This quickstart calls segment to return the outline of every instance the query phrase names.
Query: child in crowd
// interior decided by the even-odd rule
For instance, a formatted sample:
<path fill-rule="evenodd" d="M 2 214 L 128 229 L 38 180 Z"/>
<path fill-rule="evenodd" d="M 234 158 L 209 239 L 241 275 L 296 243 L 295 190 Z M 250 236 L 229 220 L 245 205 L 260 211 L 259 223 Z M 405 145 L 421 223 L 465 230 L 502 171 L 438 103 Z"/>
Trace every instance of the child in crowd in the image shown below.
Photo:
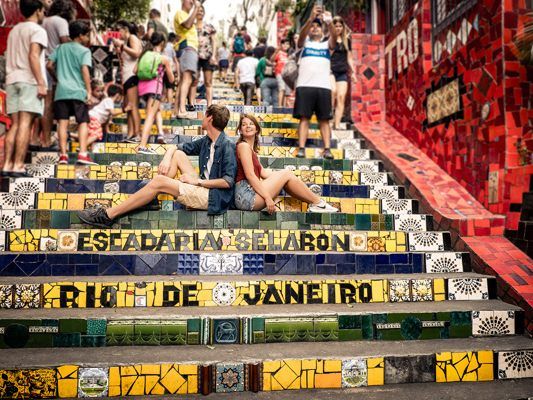
<path fill-rule="evenodd" d="M 48 69 L 51 74 L 56 75 L 58 84 L 55 95 L 54 110 L 55 118 L 58 122 L 58 130 L 60 150 L 59 164 L 68 164 L 67 145 L 68 134 L 67 130 L 70 117 L 74 115 L 78 126 L 78 134 L 80 146 L 77 163 L 88 165 L 96 165 L 87 153 L 88 143 L 89 105 L 91 101 L 91 85 L 89 69 L 92 65 L 91 51 L 87 48 L 90 40 L 90 26 L 86 21 L 77 20 L 69 23 L 69 34 L 72 41 L 61 45 L 51 54 L 48 63 Z"/>
<path fill-rule="evenodd" d="M 143 98 L 146 103 L 146 115 L 141 136 L 141 141 L 138 148 L 138 153 L 143 154 L 156 154 L 154 150 L 148 148 L 148 142 L 153 123 L 157 113 L 158 113 L 163 95 L 164 84 L 163 79 L 165 75 L 170 83 L 174 83 L 174 74 L 172 70 L 172 62 L 169 58 L 162 54 L 165 47 L 165 36 L 159 32 L 154 32 L 150 39 L 151 50 L 145 51 L 140 58 L 136 70 L 139 81 L 138 89 L 139 91 L 139 96 Z"/>
<path fill-rule="evenodd" d="M 47 93 L 44 52 L 48 45 L 47 33 L 40 25 L 43 21 L 45 14 L 44 3 L 40 0 L 20 0 L 20 10 L 26 21 L 16 25 L 9 34 L 8 39 L 6 57 L 6 84 L 7 100 L 6 104 L 7 112 L 12 120 L 12 125 L 7 134 L 5 144 L 5 162 L 2 172 L 2 176 L 21 177 L 29 176 L 25 173 L 24 163 L 31 134 L 31 127 L 36 116 L 42 116 L 44 109 L 44 99 Z"/>
<path fill-rule="evenodd" d="M 229 66 L 229 57 L 230 53 L 227 47 L 226 41 L 222 42 L 222 46 L 218 49 L 219 71 L 220 71 L 220 80 L 225 83 L 226 83 L 227 79 L 227 73 Z"/>
<path fill-rule="evenodd" d="M 106 94 L 105 86 L 103 82 L 101 80 L 97 79 L 92 79 L 91 82 L 91 100 L 89 105 L 89 109 L 93 108 L 97 105 L 105 98 Z"/>

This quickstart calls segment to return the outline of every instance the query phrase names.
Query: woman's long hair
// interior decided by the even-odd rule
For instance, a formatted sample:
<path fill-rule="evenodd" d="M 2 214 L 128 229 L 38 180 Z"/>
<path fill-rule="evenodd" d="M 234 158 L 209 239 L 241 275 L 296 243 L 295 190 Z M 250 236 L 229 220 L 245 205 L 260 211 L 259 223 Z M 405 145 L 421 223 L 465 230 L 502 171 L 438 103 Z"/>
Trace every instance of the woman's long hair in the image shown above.
<path fill-rule="evenodd" d="M 343 28 L 341 39 L 342 42 L 346 51 L 350 50 L 349 49 L 348 44 L 348 37 L 350 32 L 344 20 L 341 16 L 335 16 L 332 22 L 334 27 L 338 23 L 342 24 Z"/>
<path fill-rule="evenodd" d="M 241 115 L 237 129 L 237 133 L 239 134 L 239 138 L 237 142 L 237 146 L 240 143 L 245 141 L 243 136 L 242 135 L 241 130 L 243 121 L 245 118 L 250 120 L 255 125 L 256 129 L 256 133 L 255 135 L 253 149 L 255 153 L 259 153 L 259 140 L 261 136 L 261 127 L 256 117 L 250 114 L 241 114 Z"/>

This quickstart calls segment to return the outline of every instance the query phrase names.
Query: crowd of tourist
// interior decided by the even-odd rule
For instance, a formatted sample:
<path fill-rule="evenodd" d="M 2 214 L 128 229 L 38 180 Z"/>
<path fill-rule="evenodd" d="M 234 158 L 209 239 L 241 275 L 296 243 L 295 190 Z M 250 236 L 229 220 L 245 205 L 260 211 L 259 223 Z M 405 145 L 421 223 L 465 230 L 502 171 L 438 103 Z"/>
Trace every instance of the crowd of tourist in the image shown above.
<path fill-rule="evenodd" d="M 80 213 L 80 218 L 87 223 L 99 226 L 110 226 L 115 218 L 150 201 L 159 193 L 169 193 L 188 207 L 208 210 L 211 215 L 224 212 L 233 204 L 243 210 L 275 209 L 274 200 L 282 190 L 309 204 L 312 212 L 333 212 L 338 211 L 315 195 L 289 171 L 270 172 L 261 167 L 258 158 L 261 128 L 255 116 L 247 114 L 242 116 L 237 131 L 239 138 L 236 146 L 224 132 L 229 120 L 229 110 L 224 106 L 213 104 L 213 76 L 218 70 L 220 81 L 229 82 L 228 69 L 234 71 L 234 88 L 242 91 L 245 105 L 252 105 L 255 97 L 264 106 L 287 107 L 289 98 L 295 97 L 293 116 L 300 120 L 298 157 L 305 157 L 305 148 L 311 117 L 316 114 L 324 144 L 323 158 L 333 158 L 330 148 L 332 118 L 334 129 L 340 126 L 349 79 L 355 79 L 348 30 L 341 17 L 334 17 L 321 6 L 314 6 L 311 16 L 293 40 L 283 39 L 278 48 L 268 46 L 266 38 L 259 38 L 255 48 L 245 26 L 232 37 L 219 42 L 216 29 L 204 20 L 205 8 L 199 1 L 182 0 L 180 10 L 176 13 L 172 32 L 163 24 L 159 10 L 151 9 L 146 26 L 130 21 L 117 21 L 115 28 L 119 35 L 107 44 L 120 60 L 120 71 L 115 82 L 105 84 L 91 78 L 92 58 L 90 48 L 91 24 L 77 19 L 75 9 L 70 0 L 20 0 L 20 8 L 25 20 L 10 31 L 7 48 L 7 110 L 13 122 L 6 138 L 3 176 L 26 177 L 24 162 L 31 141 L 32 149 L 53 150 L 52 127 L 56 122 L 58 138 L 59 164 L 68 164 L 68 137 L 80 142 L 76 163 L 87 165 L 95 164 L 89 153 L 93 143 L 101 140 L 111 118 L 124 112 L 127 119 L 126 143 L 135 143 L 139 154 L 156 154 L 148 144 L 153 124 L 157 127 L 157 143 L 165 143 L 161 109 L 164 103 L 173 104 L 173 118 L 190 119 L 197 117 L 189 111 L 196 103 L 198 85 L 204 88 L 207 111 L 201 127 L 208 134 L 200 140 L 170 148 L 159 166 L 159 176 L 118 206 L 107 210 L 87 210 Z M 196 173 L 188 158 L 192 154 L 200 157 L 200 175 Z M 288 63 L 297 67 L 297 74 L 287 74 Z M 144 123 L 141 123 L 140 108 L 145 110 Z M 71 128 L 72 117 L 76 123 L 75 133 Z M 179 170 L 180 180 L 174 179 Z"/>

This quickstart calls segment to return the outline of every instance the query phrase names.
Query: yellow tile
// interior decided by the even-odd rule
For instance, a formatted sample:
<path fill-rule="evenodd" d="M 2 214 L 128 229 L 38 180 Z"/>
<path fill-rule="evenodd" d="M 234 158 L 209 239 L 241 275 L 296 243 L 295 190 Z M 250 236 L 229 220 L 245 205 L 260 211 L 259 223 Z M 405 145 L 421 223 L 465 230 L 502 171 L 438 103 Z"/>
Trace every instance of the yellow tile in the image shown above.
<path fill-rule="evenodd" d="M 152 375 L 153 376 L 148 376 L 144 377 L 146 378 L 145 382 L 146 386 L 145 390 L 147 395 L 161 395 L 165 394 L 165 388 L 159 384 L 159 380 L 160 378 L 161 377 Z"/>
<path fill-rule="evenodd" d="M 263 363 L 263 372 L 267 373 L 271 373 L 275 372 L 279 370 L 281 366 L 281 361 L 266 361 L 264 362 Z"/>
<path fill-rule="evenodd" d="M 330 373 L 328 374 L 316 374 L 314 381 L 314 388 L 341 388 L 341 373 Z"/>
<path fill-rule="evenodd" d="M 324 363 L 324 373 L 340 372 L 342 369 L 342 364 L 341 360 L 326 360 Z"/>
<path fill-rule="evenodd" d="M 451 352 L 442 352 L 440 353 L 436 353 L 436 361 L 439 362 L 446 362 L 451 361 L 452 355 L 451 357 Z"/>
<path fill-rule="evenodd" d="M 194 394 L 198 393 L 198 375 L 189 375 L 187 378 L 187 386 L 186 384 L 187 392 L 183 394 Z M 182 387 L 185 388 L 185 385 Z M 181 392 L 182 391 L 178 392 L 181 393 Z"/>
<path fill-rule="evenodd" d="M 491 365 L 494 361 L 494 355 L 492 351 L 490 350 L 482 350 L 477 352 L 478 358 L 479 363 L 483 364 L 487 363 L 491 363 Z"/>
<path fill-rule="evenodd" d="M 179 365 L 179 373 L 183 375 L 198 375 L 198 365 L 192 364 L 182 364 L 184 365 Z"/>
<path fill-rule="evenodd" d="M 444 371 L 437 365 L 436 370 L 436 382 L 438 383 L 442 383 L 446 382 L 446 376 Z"/>
<path fill-rule="evenodd" d="M 478 373 L 478 381 L 490 381 L 494 380 L 494 373 L 493 364 L 491 363 L 489 364 L 485 364 L 481 366 L 478 370 L 477 375 Z"/>
<path fill-rule="evenodd" d="M 161 368 L 160 365 L 156 364 L 145 364 L 141 365 L 141 373 L 144 375 L 160 375 Z"/>
<path fill-rule="evenodd" d="M 371 358 L 367 360 L 368 386 L 384 385 L 384 358 Z"/>

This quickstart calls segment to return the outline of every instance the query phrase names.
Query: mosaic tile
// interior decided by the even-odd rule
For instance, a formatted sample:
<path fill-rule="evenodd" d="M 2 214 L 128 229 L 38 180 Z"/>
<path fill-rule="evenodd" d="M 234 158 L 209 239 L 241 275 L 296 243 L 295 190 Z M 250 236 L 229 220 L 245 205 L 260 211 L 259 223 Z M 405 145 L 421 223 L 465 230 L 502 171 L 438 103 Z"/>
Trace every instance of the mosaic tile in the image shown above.
<path fill-rule="evenodd" d="M 426 215 L 414 215 L 400 214 L 394 216 L 395 226 L 395 230 L 399 231 L 408 232 L 418 232 L 427 230 L 427 226 Z"/>
<path fill-rule="evenodd" d="M 456 279 L 448 279 L 448 300 L 484 300 L 489 298 L 488 284 L 486 279 L 476 278 L 461 278 Z"/>
<path fill-rule="evenodd" d="M 381 202 L 382 206 L 382 213 L 387 214 L 393 214 L 397 215 L 406 214 L 413 214 L 413 201 L 408 199 L 386 199 Z"/>
<path fill-rule="evenodd" d="M 0 232 L 0 251 L 6 251 L 6 236 L 9 234 L 6 232 Z"/>
<path fill-rule="evenodd" d="M 212 319 L 211 324 L 213 330 L 212 335 L 212 340 L 213 344 L 234 344 L 239 343 L 240 339 L 240 326 L 239 319 L 217 319 Z"/>
<path fill-rule="evenodd" d="M 57 243 L 57 251 L 77 251 L 78 243 L 79 233 L 75 231 L 58 231 L 57 236 L 58 234 Z"/>
<path fill-rule="evenodd" d="M 353 167 L 353 171 L 356 171 L 362 173 L 372 173 L 379 172 L 379 162 L 377 161 L 365 161 L 357 160 L 359 161 L 355 161 Z"/>
<path fill-rule="evenodd" d="M 423 301 L 433 301 L 433 289 L 432 280 L 428 279 L 422 279 L 418 280 L 411 280 L 412 294 L 412 300 L 416 302 Z"/>
<path fill-rule="evenodd" d="M 445 249 L 444 242 L 444 237 L 442 232 L 408 232 L 409 247 L 410 251 L 442 251 Z"/>
<path fill-rule="evenodd" d="M 410 284 L 410 280 L 389 280 L 389 298 L 391 302 L 407 302 L 411 301 Z"/>
<path fill-rule="evenodd" d="M 0 375 L 2 378 L 0 381 L 0 398 L 55 398 L 57 389 L 56 374 L 55 369 L 20 369 L 16 370 L 0 370 Z"/>
<path fill-rule="evenodd" d="M 263 391 L 271 391 L 292 389 L 335 388 L 341 388 L 342 384 L 342 364 L 341 360 L 282 360 L 278 361 L 267 361 L 263 362 Z"/>
<path fill-rule="evenodd" d="M 373 186 L 386 185 L 388 184 L 388 175 L 387 173 L 377 172 L 364 172 L 362 173 L 361 174 L 361 184 Z"/>
<path fill-rule="evenodd" d="M 16 191 L 18 192 L 0 193 L 0 209 L 7 210 L 26 210 L 35 208 L 36 198 L 36 193 L 34 193 L 23 191 Z"/>
<path fill-rule="evenodd" d="M 515 311 L 474 311 L 472 314 L 472 336 L 496 336 L 515 335 Z"/>
<path fill-rule="evenodd" d="M 519 351 L 502 351 L 498 353 L 498 379 L 510 379 L 533 378 L 533 350 L 521 350 Z"/>
<path fill-rule="evenodd" d="M 243 254 L 238 253 L 232 254 L 212 254 L 202 253 L 199 260 L 200 264 L 200 275 L 243 275 Z"/>
<path fill-rule="evenodd" d="M 372 199 L 380 199 L 384 200 L 389 199 L 398 199 L 399 195 L 398 186 L 370 186 L 370 193 L 369 197 Z"/>
<path fill-rule="evenodd" d="M 367 386 L 367 363 L 365 359 L 353 359 L 349 360 L 342 360 L 342 388 L 351 388 L 356 387 Z"/>
<path fill-rule="evenodd" d="M 78 373 L 79 367 L 74 365 L 63 365 L 58 367 L 57 368 L 57 396 L 60 398 L 74 398 L 78 397 Z"/>
<path fill-rule="evenodd" d="M 109 368 L 79 368 L 78 375 L 79 375 L 78 382 L 78 397 L 106 397 L 109 389 Z"/>
<path fill-rule="evenodd" d="M 17 309 L 26 308 L 39 308 L 41 305 L 41 292 L 39 284 L 16 284 L 15 287 L 14 298 L 14 302 L 13 307 Z"/>
<path fill-rule="evenodd" d="M 464 271 L 463 267 L 462 254 L 460 253 L 449 252 L 437 253 L 425 253 L 425 257 L 426 273 L 444 273 L 455 272 L 459 273 Z"/>
<path fill-rule="evenodd" d="M 222 306 L 227 306 L 232 305 L 236 298 L 236 293 L 235 289 L 231 284 L 223 282 L 219 282 L 213 289 L 212 296 L 213 300 L 217 305 Z"/>
<path fill-rule="evenodd" d="M 420 355 L 422 356 L 400 357 L 385 357 L 385 383 L 388 384 L 412 383 L 435 382 L 435 370 L 436 364 L 434 355 Z"/>
<path fill-rule="evenodd" d="M 11 308 L 12 308 L 13 302 L 13 286 L 11 285 L 0 285 L 0 309 Z"/>
<path fill-rule="evenodd" d="M 215 376 L 215 389 L 216 393 L 244 392 L 246 386 L 245 381 L 245 369 L 244 364 L 226 363 L 220 363 L 215 366 L 214 372 Z"/>
<path fill-rule="evenodd" d="M 366 251 L 367 249 L 367 235 L 366 233 L 358 232 L 353 232 L 351 233 L 350 234 L 350 250 L 353 251 Z"/>
<path fill-rule="evenodd" d="M 0 210 L 0 230 L 5 230 L 20 229 L 22 226 L 22 212 L 19 210 Z"/>
<path fill-rule="evenodd" d="M 492 351 L 478 351 L 476 352 L 444 352 L 436 354 L 436 382 L 483 381 L 490 381 L 494 379 L 493 365 L 494 363 L 494 356 Z"/>

